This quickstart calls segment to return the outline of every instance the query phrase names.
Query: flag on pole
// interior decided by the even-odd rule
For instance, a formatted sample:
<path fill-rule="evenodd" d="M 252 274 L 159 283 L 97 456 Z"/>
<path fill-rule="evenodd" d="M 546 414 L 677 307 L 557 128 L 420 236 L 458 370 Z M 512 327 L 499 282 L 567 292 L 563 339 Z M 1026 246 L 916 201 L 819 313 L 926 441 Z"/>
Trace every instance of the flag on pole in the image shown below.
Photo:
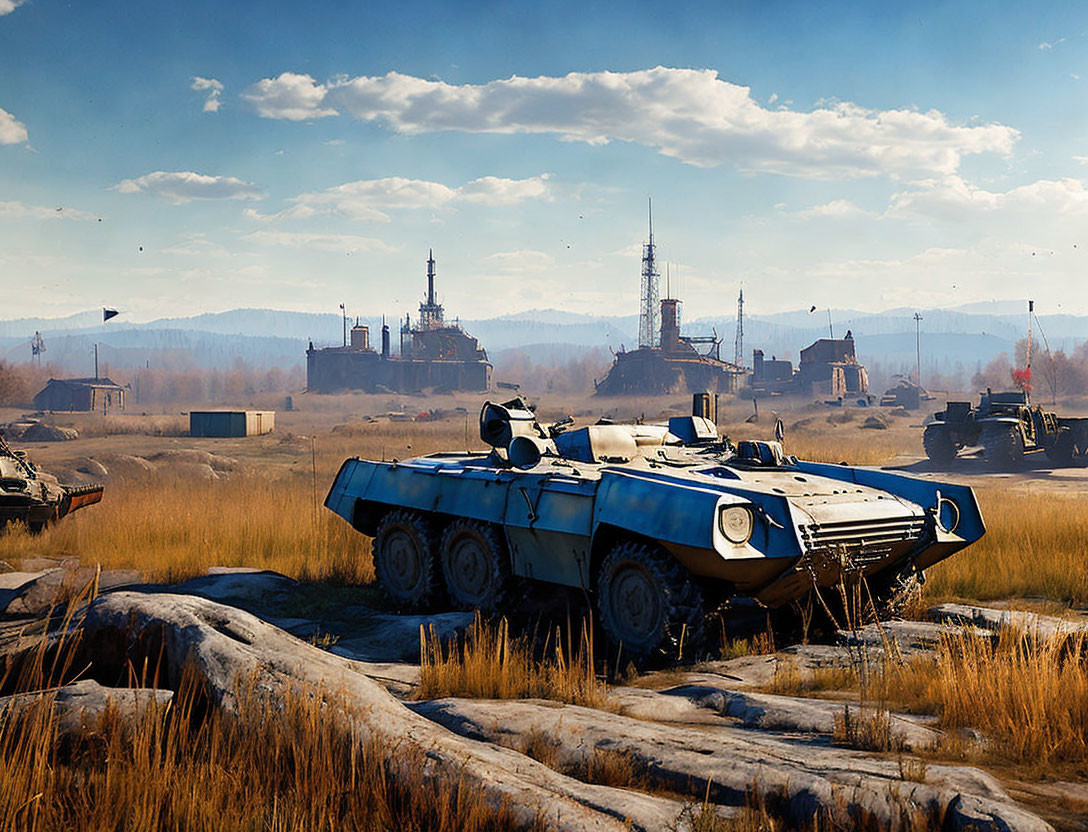
<path fill-rule="evenodd" d="M 119 314 L 118 310 L 104 307 L 103 310 L 103 321 L 104 323 L 111 319 Z"/>

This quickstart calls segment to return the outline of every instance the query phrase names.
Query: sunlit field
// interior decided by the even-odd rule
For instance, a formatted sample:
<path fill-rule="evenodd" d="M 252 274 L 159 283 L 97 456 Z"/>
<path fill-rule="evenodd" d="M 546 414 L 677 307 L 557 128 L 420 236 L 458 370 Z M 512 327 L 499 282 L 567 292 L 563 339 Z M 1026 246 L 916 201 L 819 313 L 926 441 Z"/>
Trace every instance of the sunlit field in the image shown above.
<path fill-rule="evenodd" d="M 179 580 L 203 573 L 209 566 L 243 566 L 275 570 L 303 580 L 367 583 L 373 579 L 368 540 L 321 505 L 339 465 L 348 457 L 398 459 L 442 450 L 483 449 L 476 434 L 475 411 L 434 422 L 346 422 L 294 434 L 287 430 L 250 440 L 203 440 L 202 448 L 237 458 L 238 463 L 224 479 L 195 478 L 188 468 L 167 462 L 150 471 L 121 465 L 108 483 L 103 503 L 75 514 L 35 537 L 14 525 L 0 535 L 0 558 L 14 565 L 26 556 L 76 556 L 85 564 L 138 570 L 152 580 Z M 1026 492 L 1014 487 L 976 487 L 988 532 L 979 542 L 928 571 L 926 598 L 987 600 L 1028 597 L 1075 605 L 1088 604 L 1088 500 L 1076 494 Z M 918 432 L 901 419 L 885 431 L 859 428 L 865 416 L 841 411 L 820 411 L 814 419 L 788 419 L 786 450 L 804 459 L 877 465 L 902 452 L 917 452 Z M 755 425 L 734 417 L 722 422 L 722 431 L 733 438 L 770 438 L 774 429 L 768 418 Z M 196 440 L 130 436 L 132 428 L 108 439 L 110 451 L 127 450 L 128 443 L 173 441 L 187 447 Z M 161 427 L 158 419 L 148 422 L 152 432 Z"/>

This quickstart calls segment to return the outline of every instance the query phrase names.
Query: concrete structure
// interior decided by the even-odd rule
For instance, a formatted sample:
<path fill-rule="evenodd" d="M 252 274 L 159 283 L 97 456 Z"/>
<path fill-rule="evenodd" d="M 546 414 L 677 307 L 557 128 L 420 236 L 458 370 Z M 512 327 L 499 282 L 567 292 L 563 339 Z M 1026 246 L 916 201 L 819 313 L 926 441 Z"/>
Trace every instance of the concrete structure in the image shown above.
<path fill-rule="evenodd" d="M 848 332 L 847 337 L 840 339 L 819 339 L 808 347 L 801 350 L 801 360 L 796 372 L 790 361 L 776 359 L 766 360 L 761 349 L 753 350 L 753 370 L 749 379 L 749 392 L 752 397 L 775 395 L 817 396 L 824 398 L 845 398 L 868 394 L 868 379 L 865 367 L 857 361 L 853 336 Z"/>
<path fill-rule="evenodd" d="M 33 399 L 33 408 L 43 411 L 115 412 L 125 410 L 125 389 L 108 378 L 51 379 L 45 387 Z"/>
<path fill-rule="evenodd" d="M 242 437 L 260 435 L 269 433 L 274 429 L 275 419 L 275 411 L 191 411 L 190 416 L 190 437 Z"/>
<path fill-rule="evenodd" d="M 371 347 L 369 328 L 358 323 L 351 329 L 350 342 L 343 346 L 315 349 L 312 341 L 307 352 L 307 387 L 310 392 L 326 393 L 347 390 L 362 390 L 368 392 L 412 392 L 426 388 L 449 390 L 485 391 L 490 388 L 492 367 L 483 348 L 455 322 L 445 321 L 443 306 L 437 302 L 434 286 L 435 262 L 432 254 L 427 261 L 428 288 L 425 300 L 420 305 L 417 325 L 407 315 L 400 331 L 400 355 L 392 355 L 389 326 L 382 324 L 380 352 Z"/>

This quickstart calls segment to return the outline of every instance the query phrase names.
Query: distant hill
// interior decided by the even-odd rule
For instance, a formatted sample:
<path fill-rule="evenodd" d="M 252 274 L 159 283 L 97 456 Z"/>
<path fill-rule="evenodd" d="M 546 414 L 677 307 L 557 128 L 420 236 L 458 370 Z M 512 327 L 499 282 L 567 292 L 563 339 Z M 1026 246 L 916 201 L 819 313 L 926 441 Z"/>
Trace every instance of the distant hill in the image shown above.
<path fill-rule="evenodd" d="M 59 318 L 28 318 L 0 321 L 0 359 L 28 361 L 32 334 L 40 330 L 46 343 L 46 359 L 77 373 L 93 367 L 93 344 L 100 344 L 100 359 L 114 367 L 161 366 L 228 369 L 240 360 L 255 368 L 290 367 L 303 363 L 309 340 L 319 347 L 342 343 L 343 323 L 340 315 L 263 309 L 240 309 L 132 324 L 117 318 L 103 326 L 99 309 Z M 592 316 L 546 308 L 460 323 L 497 359 L 510 359 L 513 350 L 534 356 L 534 364 L 574 361 L 594 350 L 633 349 L 637 344 L 637 316 Z M 986 302 L 944 309 L 921 309 L 923 369 L 970 374 L 1001 352 L 1011 352 L 1017 340 L 1026 336 L 1026 303 Z M 886 375 L 914 368 L 915 330 L 914 309 L 900 308 L 878 313 L 833 309 L 830 315 L 836 336 L 852 331 L 861 360 Z M 753 348 L 796 361 L 801 348 L 828 334 L 827 310 L 800 310 L 766 315 L 752 314 L 745 318 L 744 361 L 750 363 Z M 1088 338 L 1088 316 L 1053 314 L 1038 319 L 1052 350 L 1070 350 Z M 735 324 L 734 317 L 693 316 L 691 307 L 685 307 L 683 326 L 685 334 L 708 335 L 715 331 L 722 342 L 722 358 L 733 359 Z M 370 327 L 372 343 L 378 343 L 381 318 L 369 317 L 359 320 Z M 399 321 L 392 321 L 394 351 L 399 344 Z"/>

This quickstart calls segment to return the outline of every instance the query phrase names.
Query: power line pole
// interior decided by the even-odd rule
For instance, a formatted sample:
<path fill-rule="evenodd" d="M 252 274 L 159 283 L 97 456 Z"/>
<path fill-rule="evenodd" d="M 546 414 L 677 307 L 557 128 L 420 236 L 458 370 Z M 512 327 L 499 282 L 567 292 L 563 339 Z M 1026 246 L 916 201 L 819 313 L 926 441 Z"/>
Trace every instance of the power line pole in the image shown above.
<path fill-rule="evenodd" d="M 744 366 L 743 361 L 743 307 L 744 303 L 743 298 L 743 288 L 741 286 L 738 297 L 735 342 L 734 363 L 738 366 Z"/>
<path fill-rule="evenodd" d="M 919 388 L 922 387 L 921 383 L 920 366 L 920 323 L 924 318 L 917 312 L 913 315 L 916 325 L 916 383 Z"/>

